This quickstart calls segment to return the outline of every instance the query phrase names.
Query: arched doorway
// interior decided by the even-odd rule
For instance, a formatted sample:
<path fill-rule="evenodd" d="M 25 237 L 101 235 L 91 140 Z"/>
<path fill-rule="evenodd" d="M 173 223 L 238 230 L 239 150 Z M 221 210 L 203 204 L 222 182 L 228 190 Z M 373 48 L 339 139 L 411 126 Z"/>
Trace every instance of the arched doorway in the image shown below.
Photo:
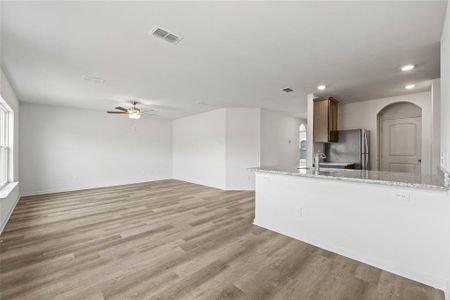
<path fill-rule="evenodd" d="M 299 127 L 299 166 L 304 167 L 306 166 L 307 154 L 307 134 L 306 127 L 302 122 Z"/>
<path fill-rule="evenodd" d="M 416 105 L 408 102 L 398 102 L 387 106 L 380 111 L 377 116 L 378 122 L 378 141 L 379 147 L 378 151 L 379 161 L 379 170 L 383 171 L 415 173 L 421 173 L 421 159 L 422 137 L 422 109 Z"/>

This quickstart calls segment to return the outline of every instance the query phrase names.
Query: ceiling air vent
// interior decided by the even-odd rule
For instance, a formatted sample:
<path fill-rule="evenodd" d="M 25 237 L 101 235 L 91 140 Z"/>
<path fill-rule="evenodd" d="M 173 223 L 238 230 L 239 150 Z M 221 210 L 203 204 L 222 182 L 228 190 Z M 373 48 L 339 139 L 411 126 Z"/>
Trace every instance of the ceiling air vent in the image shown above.
<path fill-rule="evenodd" d="M 156 37 L 163 39 L 168 42 L 174 44 L 175 44 L 179 43 L 182 39 L 182 37 L 179 37 L 159 27 L 155 27 L 152 31 L 152 35 L 153 35 Z"/>

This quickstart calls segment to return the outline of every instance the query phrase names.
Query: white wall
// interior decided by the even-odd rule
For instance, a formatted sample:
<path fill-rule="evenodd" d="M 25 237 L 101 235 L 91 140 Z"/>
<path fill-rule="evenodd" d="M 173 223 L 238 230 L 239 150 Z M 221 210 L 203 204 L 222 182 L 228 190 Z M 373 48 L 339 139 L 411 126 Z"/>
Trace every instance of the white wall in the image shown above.
<path fill-rule="evenodd" d="M 313 94 L 308 94 L 307 97 L 307 120 L 308 124 L 307 129 L 307 167 L 313 167 L 314 153 L 313 133 L 314 121 L 313 123 L 314 117 L 314 99 L 315 95 Z"/>
<path fill-rule="evenodd" d="M 447 5 L 446 15 L 441 40 L 441 81 L 440 85 L 441 99 L 440 105 L 441 115 L 441 124 L 440 128 L 441 132 L 441 167 L 443 171 L 450 175 L 450 101 L 450 5 L 448 2 Z M 450 300 L 450 253 L 446 264 L 447 265 L 448 273 L 446 291 L 446 298 Z"/>
<path fill-rule="evenodd" d="M 226 109 L 220 109 L 212 111 L 182 118 L 173 121 L 173 178 L 176 179 L 195 183 L 222 189 L 226 188 Z"/>
<path fill-rule="evenodd" d="M 299 127 L 302 122 L 306 123 L 306 121 L 269 110 L 261 109 L 261 166 L 299 166 Z"/>
<path fill-rule="evenodd" d="M 261 165 L 261 152 L 265 151 L 266 163 L 289 165 L 298 165 L 298 129 L 300 120 L 279 113 L 253 108 L 229 108 L 212 111 L 171 121 L 144 117 L 137 121 L 133 121 L 125 117 L 98 112 L 52 106 L 29 104 L 22 104 L 21 111 L 21 172 L 22 194 L 26 195 L 75 190 L 171 178 L 182 180 L 228 190 L 254 190 L 254 174 L 246 169 Z"/>
<path fill-rule="evenodd" d="M 13 148 L 11 153 L 13 157 L 13 166 L 12 170 L 13 174 L 13 179 L 16 183 L 19 179 L 19 102 L 16 96 L 14 91 L 11 86 L 2 69 L 0 67 L 0 95 L 6 102 L 13 111 L 14 125 L 13 132 L 14 130 L 13 139 Z M 20 193 L 19 190 L 19 185 L 16 185 L 9 194 L 5 197 L 0 199 L 0 234 L 3 229 L 19 198 Z"/>
<path fill-rule="evenodd" d="M 364 183 L 358 183 L 324 179 L 261 173 L 256 173 L 256 191 L 255 224 L 263 227 L 391 272 L 444 290 L 448 273 L 446 262 L 450 249 L 450 220 L 449 216 L 450 206 L 447 191 L 438 190 L 415 189 Z M 410 196 L 408 198 L 394 197 L 397 193 Z"/>
<path fill-rule="evenodd" d="M 248 172 L 247 168 L 263 165 L 284 165 L 295 166 L 299 164 L 299 147 L 298 143 L 300 120 L 277 112 L 255 108 L 226 108 L 173 120 L 173 176 L 177 179 L 227 190 L 254 190 L 254 174 Z"/>
<path fill-rule="evenodd" d="M 441 151 L 443 159 L 441 165 L 444 170 L 450 175 L 450 103 L 450 6 L 447 2 L 447 11 L 441 41 Z"/>
<path fill-rule="evenodd" d="M 13 175 L 14 181 L 19 181 L 19 113 L 19 101 L 17 97 L 6 76 L 0 67 L 0 94 L 2 97 L 13 111 L 14 125 L 13 148 Z"/>
<path fill-rule="evenodd" d="M 75 190 L 133 183 L 172 178 L 172 121 L 145 117 L 137 121 L 133 121 L 125 116 L 111 115 L 101 112 L 23 103 L 21 107 L 20 157 L 21 187 L 23 195 Z"/>
<path fill-rule="evenodd" d="M 431 173 L 432 133 L 432 119 L 431 96 L 431 92 L 418 93 L 394 97 L 355 102 L 346 104 L 342 103 L 339 106 L 338 128 L 341 130 L 349 129 L 362 128 L 370 130 L 370 163 L 371 169 L 378 170 L 378 141 L 377 114 L 385 107 L 390 104 L 397 102 L 405 101 L 413 103 L 419 106 L 422 110 L 422 173 Z"/>
<path fill-rule="evenodd" d="M 440 138 L 441 134 L 440 125 L 441 127 L 440 120 L 440 116 L 441 112 L 440 105 L 441 98 L 440 89 L 440 78 L 432 80 L 432 85 L 431 95 L 432 103 L 431 101 L 432 119 L 432 140 L 431 145 L 432 149 L 431 158 L 431 172 L 436 175 L 439 174 L 440 166 Z"/>
<path fill-rule="evenodd" d="M 226 108 L 226 190 L 254 190 L 254 173 L 246 170 L 250 167 L 259 166 L 260 162 L 260 114 L 261 110 L 256 108 Z"/>

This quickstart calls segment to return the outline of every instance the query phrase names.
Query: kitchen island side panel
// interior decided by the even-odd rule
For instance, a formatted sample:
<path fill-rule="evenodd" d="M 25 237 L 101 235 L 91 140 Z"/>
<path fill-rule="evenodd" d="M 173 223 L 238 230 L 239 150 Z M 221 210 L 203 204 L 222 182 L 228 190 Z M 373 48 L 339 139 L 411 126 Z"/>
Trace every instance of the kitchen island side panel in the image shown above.
<path fill-rule="evenodd" d="M 254 224 L 382 269 L 444 290 L 446 280 L 449 276 L 446 266 L 450 258 L 450 201 L 448 191 L 440 190 L 418 189 L 333 180 L 256 172 L 256 199 Z"/>

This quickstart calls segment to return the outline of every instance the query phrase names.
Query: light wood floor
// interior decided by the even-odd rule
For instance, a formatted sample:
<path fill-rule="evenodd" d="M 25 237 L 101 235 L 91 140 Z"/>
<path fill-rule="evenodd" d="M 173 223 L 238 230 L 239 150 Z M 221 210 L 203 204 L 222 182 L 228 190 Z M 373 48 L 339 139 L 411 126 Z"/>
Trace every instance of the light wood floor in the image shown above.
<path fill-rule="evenodd" d="M 444 299 L 443 292 L 434 289 L 253 225 L 254 207 L 254 192 L 226 192 L 206 187 L 173 180 L 157 182 L 116 187 L 22 198 L 0 238 L 0 299 L 242 299 L 406 299 Z"/>

